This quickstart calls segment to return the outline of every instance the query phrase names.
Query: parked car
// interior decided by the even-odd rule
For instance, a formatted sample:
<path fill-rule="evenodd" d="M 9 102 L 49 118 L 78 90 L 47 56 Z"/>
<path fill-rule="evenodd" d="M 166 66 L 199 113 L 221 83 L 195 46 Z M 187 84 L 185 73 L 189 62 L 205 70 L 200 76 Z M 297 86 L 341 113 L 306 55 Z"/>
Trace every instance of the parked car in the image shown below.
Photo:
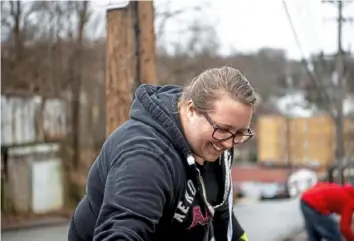
<path fill-rule="evenodd" d="M 289 198 L 289 194 L 288 189 L 286 183 L 280 183 L 273 182 L 269 183 L 264 183 L 260 184 L 260 200 L 274 199 Z"/>

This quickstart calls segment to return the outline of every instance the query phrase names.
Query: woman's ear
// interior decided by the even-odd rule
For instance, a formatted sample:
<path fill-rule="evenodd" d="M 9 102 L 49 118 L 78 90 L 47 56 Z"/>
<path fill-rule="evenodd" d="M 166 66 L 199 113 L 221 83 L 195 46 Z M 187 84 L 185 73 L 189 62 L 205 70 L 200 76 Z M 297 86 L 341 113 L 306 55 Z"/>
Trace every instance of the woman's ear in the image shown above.
<path fill-rule="evenodd" d="M 186 112 L 188 119 L 193 117 L 195 115 L 196 111 L 196 109 L 192 100 L 189 100 L 186 104 Z"/>

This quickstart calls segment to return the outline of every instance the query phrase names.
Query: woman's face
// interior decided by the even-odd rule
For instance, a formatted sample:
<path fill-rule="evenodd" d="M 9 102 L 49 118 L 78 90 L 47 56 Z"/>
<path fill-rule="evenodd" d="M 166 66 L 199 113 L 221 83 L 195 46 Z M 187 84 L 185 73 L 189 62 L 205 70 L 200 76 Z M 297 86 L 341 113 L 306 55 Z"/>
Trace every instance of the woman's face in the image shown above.
<path fill-rule="evenodd" d="M 197 112 L 192 102 L 188 102 L 186 114 L 186 123 L 184 126 L 184 131 L 187 139 L 194 153 L 205 161 L 214 162 L 220 156 L 222 152 L 233 147 L 234 142 L 232 137 L 227 140 L 218 140 L 214 138 L 225 139 L 224 137 L 230 136 L 235 133 L 238 137 L 243 136 L 243 133 L 247 133 L 251 121 L 253 110 L 252 106 L 241 103 L 232 99 L 226 94 L 218 100 L 214 102 L 213 110 L 205 115 Z M 213 132 L 215 131 L 215 127 L 218 128 L 213 138 Z"/>

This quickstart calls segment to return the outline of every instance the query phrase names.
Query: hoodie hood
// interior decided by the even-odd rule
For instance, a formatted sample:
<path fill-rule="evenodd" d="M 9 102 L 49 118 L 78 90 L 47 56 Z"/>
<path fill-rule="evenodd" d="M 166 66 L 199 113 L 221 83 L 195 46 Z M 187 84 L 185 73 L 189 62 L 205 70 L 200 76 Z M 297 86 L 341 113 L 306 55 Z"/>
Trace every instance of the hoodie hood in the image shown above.
<path fill-rule="evenodd" d="M 179 118 L 178 107 L 178 101 L 182 91 L 181 87 L 172 85 L 166 86 L 140 85 L 135 94 L 135 98 L 132 105 L 130 113 L 130 117 L 140 121 L 156 129 L 171 141 L 178 152 L 182 154 L 184 159 L 187 159 L 192 154 L 189 145 L 184 136 L 181 123 Z"/>

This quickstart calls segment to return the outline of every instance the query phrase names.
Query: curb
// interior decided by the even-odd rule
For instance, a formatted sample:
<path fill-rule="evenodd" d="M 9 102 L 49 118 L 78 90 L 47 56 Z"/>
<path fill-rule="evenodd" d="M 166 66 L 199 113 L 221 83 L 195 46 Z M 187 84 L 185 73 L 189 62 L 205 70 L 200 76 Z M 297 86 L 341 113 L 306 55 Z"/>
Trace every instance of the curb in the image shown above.
<path fill-rule="evenodd" d="M 17 223 L 5 225 L 1 225 L 1 232 L 11 232 L 19 230 L 32 229 L 34 228 L 55 226 L 60 225 L 68 224 L 70 220 L 69 218 L 59 217 L 55 218 L 46 218 L 35 220 L 28 221 L 24 221 Z"/>

